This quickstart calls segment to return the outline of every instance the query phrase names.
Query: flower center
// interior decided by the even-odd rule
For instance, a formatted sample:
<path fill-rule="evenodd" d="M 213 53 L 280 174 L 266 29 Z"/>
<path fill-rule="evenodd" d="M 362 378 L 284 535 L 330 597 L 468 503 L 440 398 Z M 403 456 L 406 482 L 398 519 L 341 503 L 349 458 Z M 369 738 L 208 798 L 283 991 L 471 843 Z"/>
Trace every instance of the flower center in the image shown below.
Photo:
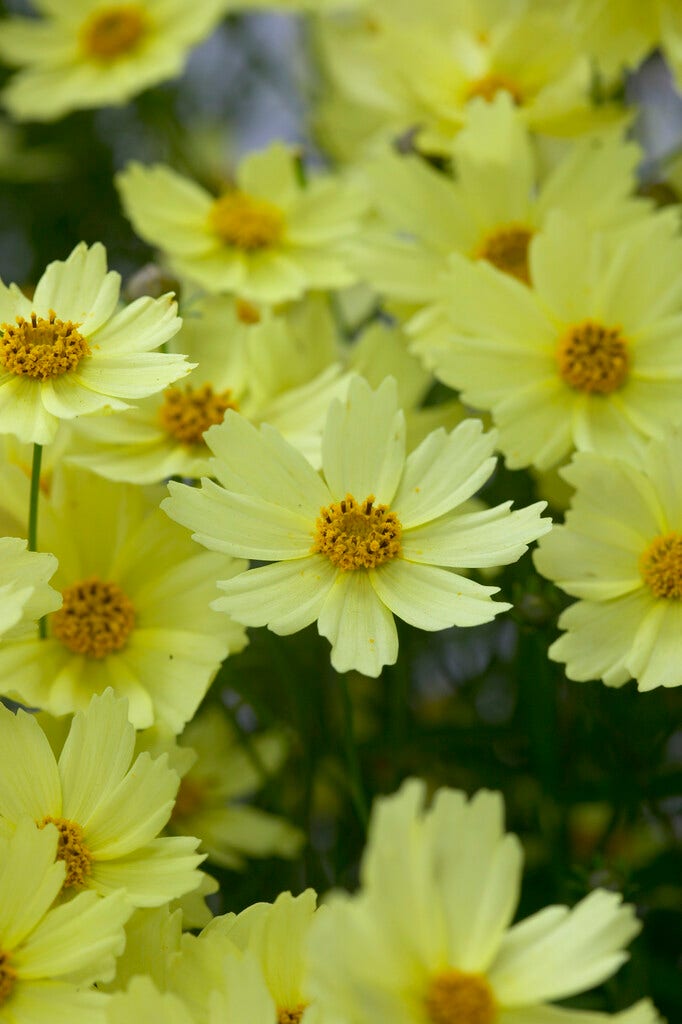
<path fill-rule="evenodd" d="M 92 577 L 62 590 L 63 606 L 51 616 L 51 632 L 58 640 L 74 653 L 97 659 L 101 659 L 124 647 L 135 624 L 135 610 L 129 599 L 117 584 Z"/>
<path fill-rule="evenodd" d="M 24 375 L 43 380 L 58 376 L 76 368 L 84 357 L 90 355 L 91 351 L 86 341 L 77 330 L 78 324 L 58 319 L 51 309 L 47 320 L 32 312 L 29 320 L 17 316 L 15 324 L 1 323 L 2 336 L 0 343 L 0 361 L 6 370 L 17 375 Z"/>
<path fill-rule="evenodd" d="M 640 556 L 639 563 L 640 572 L 644 581 L 656 597 L 678 599 L 682 598 L 682 533 L 674 531 L 667 534 L 657 537 Z"/>
<path fill-rule="evenodd" d="M 302 1003 L 293 1008 L 278 1008 L 277 1024 L 299 1024 L 305 1011 L 307 1004 Z"/>
<path fill-rule="evenodd" d="M 526 284 L 530 285 L 530 276 L 528 256 L 529 245 L 534 233 L 532 230 L 522 225 L 508 225 L 497 230 L 485 237 L 475 252 L 475 257 L 486 260 L 498 269 L 516 278 Z"/>
<path fill-rule="evenodd" d="M 619 328 L 609 328 L 590 320 L 569 328 L 559 342 L 557 358 L 560 377 L 572 388 L 590 393 L 608 394 L 620 388 L 627 379 L 630 363 L 627 342 L 622 336 Z"/>
<path fill-rule="evenodd" d="M 523 95 L 518 85 L 511 79 L 504 75 L 493 72 L 470 83 L 466 92 L 466 100 L 471 100 L 477 97 L 481 97 L 487 102 L 491 102 L 500 91 L 507 91 L 511 96 L 514 104 L 521 105 L 523 101 Z"/>
<path fill-rule="evenodd" d="M 322 508 L 316 523 L 315 537 L 312 552 L 324 553 L 331 562 L 344 571 L 375 568 L 400 554 L 402 527 L 396 515 L 385 505 L 374 506 L 374 495 L 368 496 L 362 504 L 358 504 L 350 494 L 345 499 Z"/>
<path fill-rule="evenodd" d="M 204 787 L 194 780 L 186 776 L 181 780 L 176 799 L 171 815 L 172 820 L 189 816 L 194 813 L 202 807 L 204 802 Z"/>
<path fill-rule="evenodd" d="M 209 214 L 209 225 L 213 232 L 226 244 L 247 252 L 252 252 L 271 247 L 280 241 L 283 232 L 284 220 L 282 212 L 275 206 L 267 201 L 254 198 L 236 190 L 215 200 Z"/>
<path fill-rule="evenodd" d="M 204 432 L 212 426 L 223 422 L 225 412 L 229 409 L 238 410 L 237 403 L 231 399 L 231 391 L 214 392 L 210 384 L 205 384 L 197 390 L 188 385 L 183 389 L 179 387 L 167 388 L 164 394 L 164 402 L 159 411 L 160 422 L 165 431 L 183 444 L 194 445 L 202 443 Z"/>
<path fill-rule="evenodd" d="M 261 322 L 261 314 L 258 308 L 254 305 L 243 299 L 236 300 L 236 314 L 239 321 L 244 324 L 251 325 Z"/>
<path fill-rule="evenodd" d="M 4 1004 L 10 996 L 14 987 L 17 975 L 15 970 L 9 965 L 9 954 L 0 950 L 0 1007 Z"/>
<path fill-rule="evenodd" d="M 87 55 L 101 62 L 109 62 L 136 49 L 147 32 L 149 24 L 145 11 L 136 4 L 123 4 L 105 8 L 92 14 L 81 29 L 81 40 L 83 48 Z"/>
<path fill-rule="evenodd" d="M 63 888 L 85 885 L 85 880 L 91 871 L 91 854 L 84 842 L 82 828 L 77 823 L 64 818 L 54 817 L 47 815 L 37 825 L 41 830 L 49 823 L 55 824 L 59 832 L 57 852 L 57 859 L 65 861 L 66 871 Z"/>
<path fill-rule="evenodd" d="M 425 1000 L 425 1004 L 428 1020 L 434 1024 L 493 1024 L 497 1018 L 497 1009 L 491 989 L 483 977 L 458 971 L 450 968 L 432 979 Z"/>

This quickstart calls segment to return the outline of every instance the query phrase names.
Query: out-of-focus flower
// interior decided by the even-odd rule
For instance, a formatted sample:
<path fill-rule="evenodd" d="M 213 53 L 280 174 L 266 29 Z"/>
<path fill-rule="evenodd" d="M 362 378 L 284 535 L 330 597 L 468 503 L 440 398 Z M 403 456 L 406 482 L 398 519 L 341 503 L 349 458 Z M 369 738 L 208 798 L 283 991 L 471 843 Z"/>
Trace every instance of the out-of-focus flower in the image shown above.
<path fill-rule="evenodd" d="M 29 631 L 35 626 L 36 620 L 60 607 L 62 597 L 47 582 L 57 569 L 57 559 L 50 554 L 27 551 L 27 541 L 12 537 L 0 537 L 0 638 L 7 639 L 15 638 Z"/>

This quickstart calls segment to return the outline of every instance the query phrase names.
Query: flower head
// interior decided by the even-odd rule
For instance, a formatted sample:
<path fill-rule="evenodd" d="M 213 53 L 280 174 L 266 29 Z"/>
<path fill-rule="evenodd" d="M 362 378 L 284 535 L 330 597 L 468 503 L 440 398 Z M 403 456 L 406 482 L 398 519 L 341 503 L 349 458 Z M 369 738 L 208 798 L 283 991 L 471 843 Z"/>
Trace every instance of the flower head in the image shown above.
<path fill-rule="evenodd" d="M 483 435 L 480 421 L 466 420 L 449 435 L 442 429 L 433 432 L 405 459 L 404 415 L 397 407 L 395 382 L 390 378 L 374 393 L 362 378 L 355 377 L 344 402 L 336 399 L 330 407 L 322 443 L 322 479 L 304 458 L 266 424 L 258 431 L 235 413 L 209 432 L 206 439 L 215 456 L 211 467 L 220 484 L 204 479 L 200 491 L 174 483 L 163 507 L 176 520 L 196 531 L 193 538 L 213 549 L 273 563 L 250 570 L 219 585 L 224 594 L 213 605 L 249 625 L 268 625 L 275 633 L 290 634 L 317 620 L 319 632 L 332 643 L 332 663 L 338 672 L 353 669 L 374 676 L 397 658 L 397 635 L 393 614 L 424 630 L 486 622 L 508 606 L 490 601 L 496 590 L 463 577 L 454 570 L 514 562 L 550 524 L 539 518 L 544 502 L 510 513 L 510 502 L 484 512 L 462 513 L 457 508 L 477 491 L 493 470 L 495 435 Z"/>
<path fill-rule="evenodd" d="M 54 440 L 60 420 L 100 411 L 106 406 L 116 409 L 128 408 L 126 399 L 140 398 L 158 391 L 190 370 L 183 356 L 153 352 L 180 329 L 181 324 L 171 295 L 159 299 L 141 298 L 117 312 L 121 277 L 116 272 L 107 272 L 105 248 L 98 242 L 89 248 L 81 242 L 64 262 L 56 260 L 47 267 L 30 300 L 14 284 L 8 288 L 0 281 L 0 433 L 13 433 L 22 441 L 43 444 Z"/>

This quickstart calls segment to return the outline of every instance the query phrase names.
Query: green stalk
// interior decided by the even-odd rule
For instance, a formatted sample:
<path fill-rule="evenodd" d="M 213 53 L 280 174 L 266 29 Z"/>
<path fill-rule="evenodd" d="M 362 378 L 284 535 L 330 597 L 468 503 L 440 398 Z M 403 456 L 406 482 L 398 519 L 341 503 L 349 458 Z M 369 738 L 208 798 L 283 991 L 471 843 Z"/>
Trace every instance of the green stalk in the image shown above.
<path fill-rule="evenodd" d="M 28 532 L 28 551 L 37 551 L 38 515 L 40 488 L 40 479 L 43 445 L 34 444 L 33 449 L 29 507 Z M 46 620 L 44 616 L 39 621 L 39 634 L 42 639 L 46 637 Z"/>
<path fill-rule="evenodd" d="M 351 798 L 358 816 L 365 830 L 368 824 L 369 816 L 367 800 L 364 788 L 353 723 L 353 708 L 348 685 L 347 674 L 339 675 L 344 717 L 344 738 L 346 757 L 348 765 Z"/>

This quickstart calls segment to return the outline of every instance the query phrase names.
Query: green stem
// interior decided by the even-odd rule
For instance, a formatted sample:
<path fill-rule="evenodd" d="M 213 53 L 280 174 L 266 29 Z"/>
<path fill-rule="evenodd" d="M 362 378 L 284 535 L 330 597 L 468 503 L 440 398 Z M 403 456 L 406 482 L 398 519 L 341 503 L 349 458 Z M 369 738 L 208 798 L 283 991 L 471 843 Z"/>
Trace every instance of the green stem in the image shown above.
<path fill-rule="evenodd" d="M 364 788 L 354 731 L 352 703 L 348 686 L 347 675 L 343 674 L 339 676 L 344 716 L 344 742 L 349 774 L 351 796 L 355 809 L 364 828 L 367 828 L 369 817 L 367 800 Z"/>
<path fill-rule="evenodd" d="M 33 448 L 31 479 L 29 505 L 28 536 L 28 551 L 37 551 L 38 515 L 40 488 L 40 478 L 43 446 L 36 443 Z M 39 634 L 42 639 L 46 637 L 46 620 L 43 616 L 39 621 Z"/>

